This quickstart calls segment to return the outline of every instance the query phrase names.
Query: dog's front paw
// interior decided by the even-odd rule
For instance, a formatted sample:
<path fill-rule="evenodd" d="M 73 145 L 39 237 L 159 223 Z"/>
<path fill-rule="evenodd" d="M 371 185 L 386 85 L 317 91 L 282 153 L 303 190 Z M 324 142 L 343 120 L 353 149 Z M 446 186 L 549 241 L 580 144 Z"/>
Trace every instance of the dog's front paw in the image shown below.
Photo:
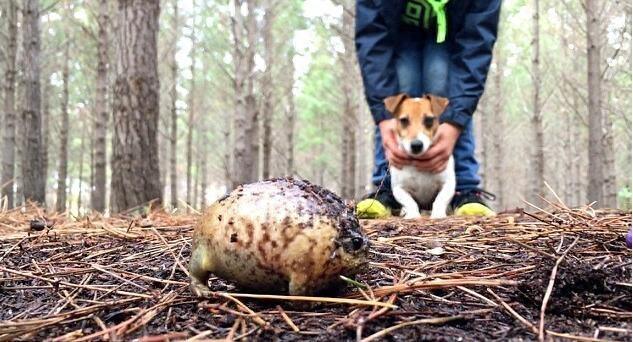
<path fill-rule="evenodd" d="M 403 219 L 420 219 L 421 217 L 420 213 L 416 210 L 409 210 L 403 209 L 404 213 Z"/>

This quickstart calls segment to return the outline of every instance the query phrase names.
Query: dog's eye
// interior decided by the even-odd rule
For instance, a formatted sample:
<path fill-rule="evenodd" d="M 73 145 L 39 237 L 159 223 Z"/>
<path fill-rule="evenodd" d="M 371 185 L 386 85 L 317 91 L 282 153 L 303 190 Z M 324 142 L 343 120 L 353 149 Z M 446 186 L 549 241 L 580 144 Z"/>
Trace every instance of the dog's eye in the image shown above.
<path fill-rule="evenodd" d="M 408 118 L 406 117 L 404 117 L 399 119 L 400 123 L 403 127 L 407 127 L 408 126 L 410 122 Z"/>
<path fill-rule="evenodd" d="M 435 120 L 435 118 L 430 116 L 426 116 L 424 119 L 424 126 L 428 129 L 432 128 L 434 124 Z"/>

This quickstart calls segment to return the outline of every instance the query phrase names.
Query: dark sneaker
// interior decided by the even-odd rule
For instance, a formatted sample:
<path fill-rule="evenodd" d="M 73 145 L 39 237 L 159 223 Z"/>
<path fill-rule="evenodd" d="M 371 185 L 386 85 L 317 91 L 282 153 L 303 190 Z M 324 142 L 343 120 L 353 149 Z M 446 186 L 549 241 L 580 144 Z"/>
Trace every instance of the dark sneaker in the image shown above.
<path fill-rule="evenodd" d="M 393 211 L 397 211 L 401 209 L 401 205 L 394 197 L 390 189 L 388 190 L 382 190 L 369 194 L 361 201 L 356 205 L 356 213 L 358 218 L 367 219 L 380 219 L 390 217 Z"/>
<path fill-rule="evenodd" d="M 454 215 L 459 216 L 495 216 L 496 214 L 489 206 L 485 200 L 492 201 L 496 199 L 495 195 L 482 189 L 475 188 L 469 191 L 461 192 L 456 192 L 451 203 L 451 209 L 453 207 Z"/>

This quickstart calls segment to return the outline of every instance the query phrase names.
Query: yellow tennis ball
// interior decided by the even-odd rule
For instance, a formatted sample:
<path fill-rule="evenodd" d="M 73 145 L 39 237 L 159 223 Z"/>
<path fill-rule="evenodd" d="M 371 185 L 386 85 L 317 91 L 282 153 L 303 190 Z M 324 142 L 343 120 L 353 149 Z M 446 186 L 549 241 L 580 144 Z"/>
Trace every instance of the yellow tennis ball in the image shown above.
<path fill-rule="evenodd" d="M 478 203 L 468 203 L 459 207 L 455 212 L 455 216 L 478 216 L 491 217 L 497 215 L 494 211 L 482 204 Z"/>
<path fill-rule="evenodd" d="M 373 199 L 365 199 L 358 203 L 356 207 L 356 214 L 358 218 L 365 219 L 382 219 L 387 218 L 391 216 L 391 210 L 378 201 Z"/>

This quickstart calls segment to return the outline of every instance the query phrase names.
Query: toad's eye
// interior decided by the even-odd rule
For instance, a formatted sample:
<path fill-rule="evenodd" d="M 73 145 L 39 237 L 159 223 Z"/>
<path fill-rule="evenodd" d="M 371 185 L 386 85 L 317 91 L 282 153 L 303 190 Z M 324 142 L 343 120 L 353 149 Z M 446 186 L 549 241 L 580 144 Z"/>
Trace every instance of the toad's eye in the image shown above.
<path fill-rule="evenodd" d="M 403 117 L 399 119 L 400 124 L 405 128 L 410 124 L 410 122 L 408 118 L 409 117 Z"/>
<path fill-rule="evenodd" d="M 428 129 L 432 128 L 435 122 L 435 118 L 431 116 L 425 116 L 423 123 L 426 128 Z"/>
<path fill-rule="evenodd" d="M 353 237 L 351 241 L 352 241 L 353 250 L 358 250 L 363 246 L 364 242 L 362 238 L 358 237 Z"/>

